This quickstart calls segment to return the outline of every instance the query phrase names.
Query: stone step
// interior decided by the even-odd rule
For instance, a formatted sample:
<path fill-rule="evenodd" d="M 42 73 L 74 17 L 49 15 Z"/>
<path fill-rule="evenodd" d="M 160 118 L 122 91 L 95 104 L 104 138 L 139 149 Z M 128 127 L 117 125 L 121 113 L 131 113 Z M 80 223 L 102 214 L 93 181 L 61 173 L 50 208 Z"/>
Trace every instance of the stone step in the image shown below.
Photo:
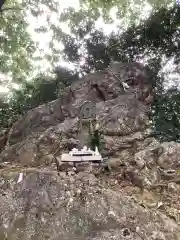
<path fill-rule="evenodd" d="M 60 162 L 102 162 L 103 160 L 101 155 L 89 156 L 71 156 L 68 154 L 62 154 L 61 157 Z"/>

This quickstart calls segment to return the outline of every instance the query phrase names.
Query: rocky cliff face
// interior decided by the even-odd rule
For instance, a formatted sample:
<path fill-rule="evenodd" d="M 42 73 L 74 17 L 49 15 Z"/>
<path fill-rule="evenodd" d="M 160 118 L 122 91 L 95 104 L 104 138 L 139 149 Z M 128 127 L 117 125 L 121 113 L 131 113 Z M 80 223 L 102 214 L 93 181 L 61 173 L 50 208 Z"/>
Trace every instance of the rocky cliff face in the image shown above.
<path fill-rule="evenodd" d="M 40 159 L 44 156 L 53 151 L 53 147 L 58 143 L 60 138 L 63 137 L 61 143 L 63 152 L 67 148 L 71 148 L 79 145 L 78 122 L 77 114 L 81 105 L 85 100 L 89 100 L 96 104 L 97 112 L 97 118 L 102 126 L 101 130 L 104 136 L 104 143 L 103 155 L 117 155 L 121 153 L 123 149 L 131 149 L 137 138 L 143 141 L 145 136 L 145 131 L 148 127 L 148 118 L 149 106 L 146 100 L 149 93 L 147 90 L 151 87 L 151 80 L 149 79 L 145 68 L 135 63 L 131 63 L 126 66 L 119 64 L 119 77 L 123 82 L 125 75 L 130 88 L 125 92 L 121 83 L 118 79 L 112 78 L 108 73 L 108 69 L 101 72 L 88 75 L 82 79 L 74 83 L 71 87 L 66 89 L 61 98 L 46 105 L 43 105 L 30 111 L 15 123 L 9 133 L 8 138 L 7 145 L 1 156 L 2 161 L 18 162 L 27 165 L 40 165 L 45 163 Z"/>
<path fill-rule="evenodd" d="M 149 115 L 152 98 L 152 91 L 151 80 L 148 75 L 147 69 L 136 63 L 122 64 L 116 63 L 112 68 L 117 74 L 118 78 L 113 77 L 108 70 L 88 75 L 82 79 L 77 81 L 65 91 L 60 99 L 32 110 L 26 114 L 14 124 L 7 137 L 7 143 L 0 155 L 0 235 L 1 239 L 20 239 L 25 240 L 36 239 L 67 240 L 76 239 L 80 240 L 127 239 L 137 240 L 141 239 L 148 240 L 180 239 L 180 207 L 178 203 L 180 190 L 179 184 L 180 180 L 178 171 L 180 164 L 179 155 L 180 145 L 176 143 L 165 143 L 161 144 L 155 139 L 148 137 L 149 131 Z M 80 136 L 78 132 L 78 121 L 77 116 L 80 106 L 86 99 L 96 103 L 97 115 L 103 135 L 103 145 L 102 152 L 103 156 L 109 156 L 108 167 L 75 172 L 71 171 L 57 172 L 54 162 L 54 154 L 58 158 L 62 152 L 80 146 Z M 124 91 L 121 81 L 126 82 L 129 86 L 128 90 Z M 17 182 L 20 173 L 24 174 L 21 182 Z"/>

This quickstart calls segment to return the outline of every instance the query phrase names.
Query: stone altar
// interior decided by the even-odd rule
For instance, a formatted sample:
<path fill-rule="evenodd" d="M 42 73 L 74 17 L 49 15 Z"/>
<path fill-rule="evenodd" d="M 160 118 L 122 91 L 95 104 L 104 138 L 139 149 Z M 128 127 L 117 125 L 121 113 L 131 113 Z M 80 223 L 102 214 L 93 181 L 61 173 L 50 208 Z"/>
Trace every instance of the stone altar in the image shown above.
<path fill-rule="evenodd" d="M 75 148 L 70 151 L 69 153 L 65 153 L 61 155 L 61 162 L 102 162 L 103 159 L 102 158 L 101 154 L 99 152 L 97 146 L 95 151 L 92 151 L 89 147 L 89 150 L 85 145 L 79 152 L 79 150 Z"/>

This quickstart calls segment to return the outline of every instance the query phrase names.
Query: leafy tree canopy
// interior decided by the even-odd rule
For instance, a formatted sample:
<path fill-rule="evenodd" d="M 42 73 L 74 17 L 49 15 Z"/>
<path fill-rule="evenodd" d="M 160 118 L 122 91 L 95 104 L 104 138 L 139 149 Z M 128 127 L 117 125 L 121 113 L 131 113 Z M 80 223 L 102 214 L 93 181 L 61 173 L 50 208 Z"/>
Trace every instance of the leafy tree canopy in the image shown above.
<path fill-rule="evenodd" d="M 25 19 L 25 9 L 22 8 L 22 6 L 18 0 L 13 1 L 11 0 L 7 0 L 3 5 L 1 10 L 0 19 L 0 73 L 7 75 L 12 78 L 15 82 L 19 82 L 24 80 L 28 74 L 31 69 L 31 64 L 30 59 L 32 56 L 35 47 L 31 38 L 27 31 L 27 27 L 28 25 Z"/>
<path fill-rule="evenodd" d="M 138 23 L 142 18 L 146 17 L 143 14 L 145 9 L 147 9 L 155 11 L 163 7 L 167 8 L 172 6 L 175 2 L 172 0 L 169 1 L 165 0 L 80 0 L 80 1 L 82 8 L 87 8 L 92 10 L 90 11 L 97 11 L 97 9 L 101 12 L 103 13 L 104 20 L 109 21 L 107 20 L 112 21 L 112 18 L 110 13 L 113 8 L 116 10 L 116 17 L 122 19 L 124 18 L 124 24 L 129 25 L 127 24 L 131 24 Z"/>

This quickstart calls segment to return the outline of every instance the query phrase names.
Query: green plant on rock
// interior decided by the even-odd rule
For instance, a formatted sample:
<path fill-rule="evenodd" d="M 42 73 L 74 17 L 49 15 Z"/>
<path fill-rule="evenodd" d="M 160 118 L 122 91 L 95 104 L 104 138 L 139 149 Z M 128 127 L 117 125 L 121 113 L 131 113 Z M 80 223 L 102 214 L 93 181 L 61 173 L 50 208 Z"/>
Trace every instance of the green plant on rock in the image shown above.
<path fill-rule="evenodd" d="M 96 120 L 92 120 L 94 121 L 90 121 L 89 128 L 89 144 L 92 150 L 95 150 L 96 146 L 100 152 L 101 148 L 102 149 L 103 140 L 103 136 L 101 131 L 99 130 L 101 129 L 100 126 L 99 122 Z"/>

